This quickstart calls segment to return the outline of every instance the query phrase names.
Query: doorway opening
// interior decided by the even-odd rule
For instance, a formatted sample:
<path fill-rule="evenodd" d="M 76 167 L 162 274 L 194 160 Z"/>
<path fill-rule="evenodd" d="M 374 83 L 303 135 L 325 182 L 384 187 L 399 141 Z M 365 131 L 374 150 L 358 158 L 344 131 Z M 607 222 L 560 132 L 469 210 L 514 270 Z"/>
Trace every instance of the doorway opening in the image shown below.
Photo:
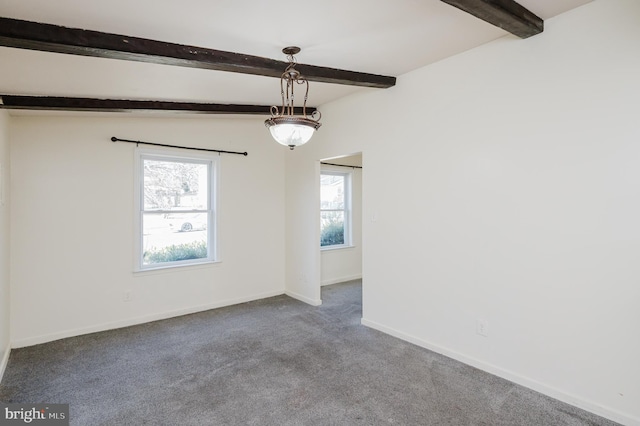
<path fill-rule="evenodd" d="M 320 287 L 350 281 L 362 279 L 362 176 L 363 168 L 362 153 L 357 153 L 320 160 L 320 209 L 318 213 L 320 220 L 320 243 L 318 248 L 320 252 Z"/>

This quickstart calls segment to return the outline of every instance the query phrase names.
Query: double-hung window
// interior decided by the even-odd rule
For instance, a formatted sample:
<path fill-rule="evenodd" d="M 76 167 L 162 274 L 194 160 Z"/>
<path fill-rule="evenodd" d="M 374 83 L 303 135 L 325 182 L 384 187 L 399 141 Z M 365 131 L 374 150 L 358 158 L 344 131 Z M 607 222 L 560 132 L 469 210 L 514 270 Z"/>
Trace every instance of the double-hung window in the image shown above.
<path fill-rule="evenodd" d="M 136 149 L 136 223 L 137 227 L 136 264 L 138 270 L 143 270 L 210 262 L 216 261 L 216 235 L 215 231 L 216 215 L 216 173 L 218 157 L 207 154 L 180 154 L 172 151 Z"/>
<path fill-rule="evenodd" d="M 320 244 L 321 248 L 335 248 L 351 245 L 351 173 L 345 173 L 329 171 L 322 171 L 320 177 L 320 192 L 321 196 L 320 205 L 320 219 L 321 233 Z"/>

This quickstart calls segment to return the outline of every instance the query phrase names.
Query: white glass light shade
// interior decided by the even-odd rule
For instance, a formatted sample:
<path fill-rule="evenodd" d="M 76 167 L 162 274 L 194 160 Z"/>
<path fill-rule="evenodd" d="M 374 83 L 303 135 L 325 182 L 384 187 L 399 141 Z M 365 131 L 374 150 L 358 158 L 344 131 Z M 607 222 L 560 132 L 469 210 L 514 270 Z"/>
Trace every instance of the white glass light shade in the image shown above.
<path fill-rule="evenodd" d="M 279 143 L 285 146 L 299 146 L 304 144 L 310 140 L 313 135 L 314 128 L 303 125 L 284 123 L 286 124 L 277 124 L 270 127 L 269 129 L 274 139 Z"/>
<path fill-rule="evenodd" d="M 282 117 L 274 117 L 265 121 L 265 125 L 268 127 L 273 138 L 281 145 L 288 146 L 292 149 L 297 146 L 307 143 L 312 137 L 315 130 L 320 127 L 320 123 L 314 120 L 302 117 L 297 117 L 286 116 Z"/>

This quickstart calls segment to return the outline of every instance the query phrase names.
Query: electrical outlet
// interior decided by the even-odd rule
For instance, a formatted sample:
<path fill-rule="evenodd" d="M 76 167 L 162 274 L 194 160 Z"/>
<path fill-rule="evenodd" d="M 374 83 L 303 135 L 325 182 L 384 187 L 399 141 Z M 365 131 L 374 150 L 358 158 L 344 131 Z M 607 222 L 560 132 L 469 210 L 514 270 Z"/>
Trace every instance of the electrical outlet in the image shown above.
<path fill-rule="evenodd" d="M 476 330 L 479 335 L 486 337 L 488 337 L 489 327 L 489 322 L 486 320 L 482 319 L 478 319 L 477 322 L 477 328 Z"/>
<path fill-rule="evenodd" d="M 126 290 L 123 295 L 123 301 L 125 302 L 129 302 L 131 299 L 131 290 Z"/>

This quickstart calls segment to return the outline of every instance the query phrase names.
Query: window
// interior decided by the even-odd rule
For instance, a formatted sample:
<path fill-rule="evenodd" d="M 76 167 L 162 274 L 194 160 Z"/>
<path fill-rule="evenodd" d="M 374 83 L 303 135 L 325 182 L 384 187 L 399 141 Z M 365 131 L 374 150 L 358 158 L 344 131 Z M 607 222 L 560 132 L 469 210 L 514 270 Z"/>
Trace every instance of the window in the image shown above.
<path fill-rule="evenodd" d="M 335 172 L 323 171 L 320 177 L 320 191 L 321 197 L 320 210 L 321 237 L 320 242 L 321 248 L 327 248 L 345 246 L 349 246 L 351 242 L 351 174 Z"/>
<path fill-rule="evenodd" d="M 137 168 L 136 179 L 136 196 L 137 236 L 136 265 L 139 270 L 212 262 L 216 259 L 215 230 L 215 177 L 217 157 L 209 155 L 178 155 L 169 151 L 138 149 L 136 153 Z"/>

